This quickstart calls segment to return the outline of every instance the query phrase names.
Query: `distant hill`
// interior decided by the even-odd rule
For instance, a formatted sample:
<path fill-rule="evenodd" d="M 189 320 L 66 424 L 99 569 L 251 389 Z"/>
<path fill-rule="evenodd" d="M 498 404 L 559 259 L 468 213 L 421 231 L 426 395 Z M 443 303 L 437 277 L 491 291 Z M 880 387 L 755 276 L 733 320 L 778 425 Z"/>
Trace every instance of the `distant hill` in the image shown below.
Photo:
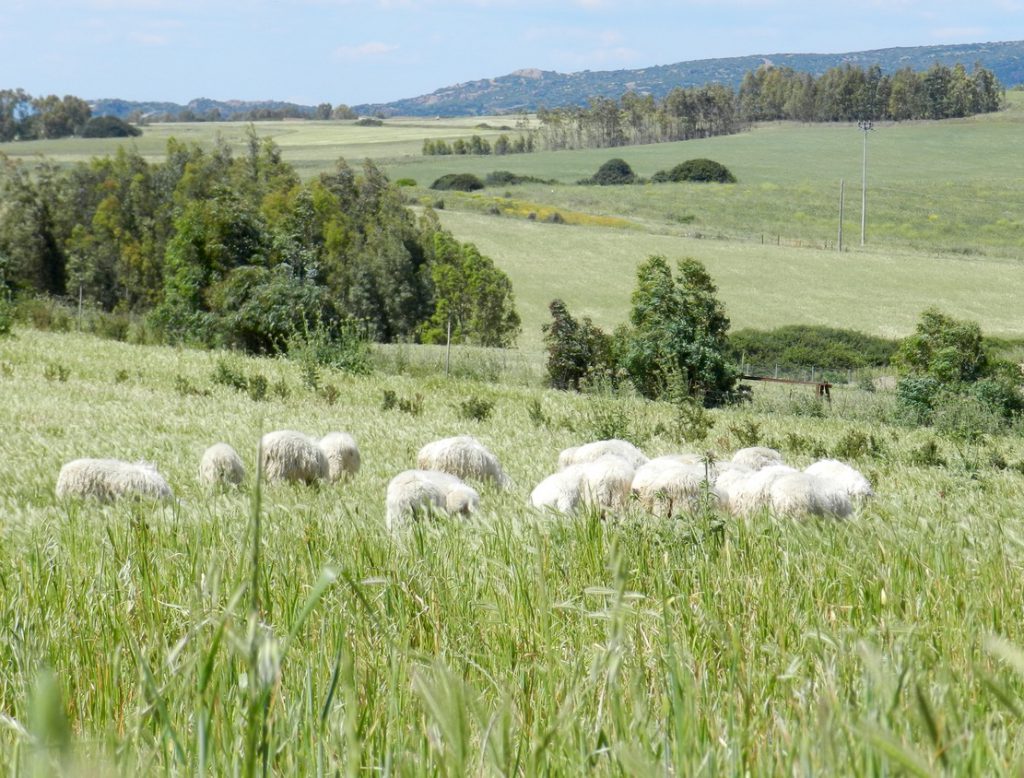
<path fill-rule="evenodd" d="M 819 75 L 830 68 L 846 64 L 868 67 L 877 63 L 887 74 L 908 66 L 914 70 L 925 70 L 937 61 L 948 66 L 962 61 L 969 68 L 976 62 L 993 71 L 1005 87 L 1024 83 L 1024 41 L 894 48 L 835 54 L 799 54 L 789 53 L 687 61 L 635 70 L 587 71 L 567 74 L 533 69 L 520 70 L 497 78 L 477 80 L 439 89 L 430 94 L 392 102 L 352 106 L 360 114 L 407 115 L 486 115 L 533 110 L 542 105 L 550 108 L 571 105 L 585 105 L 591 97 L 619 98 L 628 91 L 651 94 L 660 99 L 676 87 L 692 87 L 717 82 L 737 88 L 745 72 L 769 64 Z"/>
<path fill-rule="evenodd" d="M 197 118 L 207 118 L 213 111 L 217 111 L 222 119 L 229 119 L 242 114 L 250 114 L 254 111 L 266 110 L 278 112 L 283 111 L 299 116 L 309 116 L 315 111 L 314 107 L 279 101 L 245 101 L 235 100 L 221 101 L 204 98 L 197 98 L 184 105 L 171 102 L 143 101 L 130 101 L 119 99 L 100 99 L 89 102 L 94 116 L 110 115 L 126 120 L 133 112 L 138 111 L 145 115 L 166 115 L 175 117 L 185 112 L 190 112 Z"/>
<path fill-rule="evenodd" d="M 737 88 L 745 72 L 769 64 L 818 75 L 835 66 L 848 63 L 866 68 L 877 63 L 887 74 L 906 67 L 920 72 L 937 62 L 950 66 L 960 61 L 969 67 L 976 62 L 993 71 L 1006 87 L 1024 83 L 1024 41 L 893 48 L 835 54 L 787 53 L 687 61 L 634 70 L 588 71 L 566 74 L 529 68 L 496 78 L 476 80 L 439 89 L 429 94 L 388 103 L 374 103 L 352 106 L 360 115 L 382 114 L 386 116 L 485 115 L 535 110 L 542 105 L 550 108 L 571 105 L 585 105 L 591 97 L 619 98 L 628 91 L 651 94 L 660 99 L 676 87 L 692 87 L 717 82 Z M 94 115 L 111 115 L 124 119 L 134 112 L 175 116 L 187 111 L 202 119 L 216 109 L 224 120 L 262 110 L 309 116 L 315 107 L 277 101 L 221 101 L 199 98 L 184 105 L 168 102 L 138 102 L 106 98 L 90 102 Z"/>

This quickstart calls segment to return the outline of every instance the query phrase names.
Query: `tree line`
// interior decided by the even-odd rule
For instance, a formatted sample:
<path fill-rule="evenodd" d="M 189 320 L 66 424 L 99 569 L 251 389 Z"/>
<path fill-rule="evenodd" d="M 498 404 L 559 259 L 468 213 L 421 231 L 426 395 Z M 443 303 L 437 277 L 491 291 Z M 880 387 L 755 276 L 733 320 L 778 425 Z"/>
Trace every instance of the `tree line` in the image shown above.
<path fill-rule="evenodd" d="M 511 345 L 520 327 L 509 278 L 471 244 L 461 244 L 442 228 L 431 211 L 417 219 L 397 190 L 370 160 L 358 172 L 340 159 L 334 169 L 304 184 L 270 139 L 261 139 L 251 130 L 247 150 L 237 155 L 222 141 L 207 149 L 170 139 L 163 162 L 153 164 L 131 149 L 63 170 L 48 162 L 31 170 L 0 155 L 0 284 L 15 293 L 79 297 L 105 310 L 142 315 L 155 340 L 236 347 L 259 353 L 286 351 L 290 338 L 316 327 L 337 335 L 355 320 L 374 340 L 436 342 L 444 339 L 451 320 L 453 341 L 492 346 Z"/>
<path fill-rule="evenodd" d="M 588 105 L 538 110 L 537 147 L 551 150 L 608 147 L 686 140 L 736 133 L 751 122 L 777 120 L 812 122 L 935 119 L 955 118 L 999 110 L 1005 91 L 993 72 L 977 64 L 970 74 L 961 63 L 950 67 L 937 63 L 924 73 L 905 68 L 891 75 L 883 74 L 879 66 L 864 68 L 846 65 L 828 70 L 818 77 L 789 68 L 763 67 L 746 73 L 738 91 L 718 84 L 689 89 L 677 88 L 660 101 L 651 96 L 629 92 L 620 99 L 593 98 Z"/>
<path fill-rule="evenodd" d="M 62 98 L 55 95 L 34 97 L 21 89 L 2 89 L 0 93 L 0 143 L 15 140 L 51 139 L 82 134 L 91 117 L 90 105 L 80 98 L 69 95 Z"/>

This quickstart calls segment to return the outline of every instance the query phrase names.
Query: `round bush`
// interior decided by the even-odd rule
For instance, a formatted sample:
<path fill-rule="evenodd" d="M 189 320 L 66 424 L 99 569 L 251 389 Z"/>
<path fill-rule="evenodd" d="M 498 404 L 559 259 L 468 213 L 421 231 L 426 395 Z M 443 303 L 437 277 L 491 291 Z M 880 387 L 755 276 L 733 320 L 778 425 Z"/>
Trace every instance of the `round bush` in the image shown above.
<path fill-rule="evenodd" d="M 677 165 L 668 171 L 660 171 L 651 178 L 654 183 L 676 182 L 702 182 L 735 183 L 737 178 L 724 165 L 709 159 L 701 158 L 686 161 Z"/>
<path fill-rule="evenodd" d="M 98 116 L 90 119 L 86 124 L 82 132 L 82 137 L 87 138 L 132 137 L 141 136 L 141 130 L 114 116 Z"/>
<path fill-rule="evenodd" d="M 484 184 L 476 175 L 465 173 L 459 173 L 455 174 L 447 174 L 434 181 L 430 188 L 436 190 L 449 191 L 449 190 L 470 192 L 484 188 Z"/>
<path fill-rule="evenodd" d="M 619 158 L 613 158 L 604 163 L 587 183 L 599 185 L 622 185 L 635 183 L 637 179 L 629 164 Z"/>

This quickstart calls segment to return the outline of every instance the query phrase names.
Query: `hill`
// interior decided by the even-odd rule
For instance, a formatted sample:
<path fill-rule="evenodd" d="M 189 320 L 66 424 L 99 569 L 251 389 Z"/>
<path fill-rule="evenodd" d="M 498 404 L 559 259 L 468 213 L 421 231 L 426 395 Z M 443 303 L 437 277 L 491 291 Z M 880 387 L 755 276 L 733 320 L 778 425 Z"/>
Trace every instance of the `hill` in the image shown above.
<path fill-rule="evenodd" d="M 878 64 L 887 74 L 909 66 L 913 70 L 925 70 L 936 62 L 949 65 L 961 62 L 969 66 L 976 62 L 993 71 L 1005 86 L 1024 82 L 1024 41 L 893 48 L 833 54 L 801 53 L 784 53 L 686 61 L 634 70 L 586 71 L 566 74 L 534 69 L 523 69 L 501 77 L 477 80 L 441 88 L 429 94 L 388 103 L 358 105 L 353 108 L 361 114 L 382 114 L 390 116 L 483 115 L 535 110 L 540 106 L 584 105 L 593 97 L 617 98 L 629 91 L 649 93 L 660 99 L 676 87 L 693 87 L 715 82 L 738 87 L 744 74 L 763 65 L 786 67 L 819 75 L 830 68 L 847 64 L 864 67 Z"/>
<path fill-rule="evenodd" d="M 224 101 L 205 98 L 196 98 L 185 104 L 157 101 L 131 101 L 114 98 L 105 98 L 90 101 L 90 107 L 94 116 L 108 115 L 126 119 L 134 113 L 139 112 L 143 115 L 165 115 L 176 117 L 185 114 L 200 119 L 215 113 L 222 119 L 227 120 L 240 115 L 262 110 L 278 112 L 286 112 L 294 116 L 311 116 L 316 108 L 288 102 L 270 100 L 254 101 L 228 100 Z"/>

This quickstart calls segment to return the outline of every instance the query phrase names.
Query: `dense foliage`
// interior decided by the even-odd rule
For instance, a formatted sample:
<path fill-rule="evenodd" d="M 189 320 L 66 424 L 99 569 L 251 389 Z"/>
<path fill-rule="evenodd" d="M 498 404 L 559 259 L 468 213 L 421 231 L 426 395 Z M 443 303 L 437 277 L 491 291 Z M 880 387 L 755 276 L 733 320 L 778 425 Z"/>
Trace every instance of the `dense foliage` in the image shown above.
<path fill-rule="evenodd" d="M 897 385 L 898 402 L 906 420 L 915 424 L 932 424 L 955 437 L 971 438 L 997 429 L 1020 415 L 1024 408 L 1021 371 L 1018 365 L 993 357 L 983 341 L 980 326 L 974 322 L 957 320 L 933 308 L 924 311 L 914 333 L 903 341 L 894 359 L 906 374 Z"/>
<path fill-rule="evenodd" d="M 610 366 L 612 362 L 612 339 L 586 316 L 579 322 L 572 316 L 563 300 L 555 299 L 548 305 L 553 321 L 543 326 L 545 343 L 548 356 L 546 367 L 548 385 L 555 389 L 580 391 L 586 381 L 594 377 L 599 370 Z"/>
<path fill-rule="evenodd" d="M 509 345 L 520 327 L 508 278 L 472 246 L 461 246 L 429 215 L 417 220 L 379 169 L 368 160 L 359 174 L 341 159 L 334 170 L 304 184 L 271 141 L 251 133 L 247 153 L 235 157 L 224 143 L 208 149 L 170 140 L 165 163 L 150 164 L 137 151 L 125 151 L 62 171 L 50 164 L 39 165 L 32 174 L 8 159 L 0 167 L 0 247 L 4 285 L 15 292 L 78 296 L 103 310 L 143 315 L 155 339 L 235 346 L 258 352 L 284 351 L 291 336 L 307 327 L 339 332 L 343 322 L 356 319 L 369 338 L 385 341 L 416 339 L 435 328 L 437 318 L 457 309 L 455 336 L 463 342 Z"/>
<path fill-rule="evenodd" d="M 685 161 L 668 170 L 659 171 L 650 179 L 654 183 L 681 182 L 702 182 L 735 183 L 736 179 L 729 169 L 720 163 L 706 158 L 699 158 Z"/>
<path fill-rule="evenodd" d="M 603 186 L 632 184 L 637 182 L 637 177 L 627 162 L 619 158 L 614 158 L 605 162 L 592 177 L 580 181 L 581 184 L 590 184 Z"/>
<path fill-rule="evenodd" d="M 89 138 L 132 137 L 138 137 L 143 133 L 140 129 L 116 117 L 108 116 L 92 117 L 86 124 L 82 131 L 82 137 Z"/>
<path fill-rule="evenodd" d="M 898 346 L 897 341 L 870 335 L 858 331 L 815 325 L 788 325 L 767 331 L 749 329 L 739 330 L 729 335 L 729 352 L 732 359 L 765 370 L 777 365 L 784 370 L 812 366 L 832 370 L 849 370 L 867 367 L 887 367 Z"/>
<path fill-rule="evenodd" d="M 80 135 L 90 118 L 91 112 L 88 104 L 80 98 L 68 95 L 61 98 L 56 95 L 35 98 L 21 89 L 0 89 L 0 143 L 15 140 L 49 139 Z"/>
<path fill-rule="evenodd" d="M 659 101 L 653 95 L 628 92 L 618 100 L 605 97 L 592 98 L 588 105 L 538 110 L 540 146 L 550 149 L 601 148 L 709 137 L 737 132 L 748 122 L 782 119 L 812 122 L 956 118 L 1000 109 L 1004 89 L 991 71 L 977 65 L 970 74 L 961 63 L 951 67 L 937 63 L 924 73 L 906 68 L 888 76 L 877 65 L 866 69 L 849 65 L 831 68 L 818 77 L 789 68 L 768 66 L 747 72 L 738 91 L 717 83 L 690 89 L 676 88 Z"/>
<path fill-rule="evenodd" d="M 443 191 L 462 191 L 466 192 L 478 190 L 484 188 L 484 182 L 474 175 L 469 173 L 454 173 L 443 175 L 434 181 L 430 186 L 431 189 Z"/>
<path fill-rule="evenodd" d="M 623 374 L 641 395 L 647 398 L 691 398 L 711 407 L 731 400 L 738 373 L 729 361 L 727 334 L 729 322 L 716 295 L 717 289 L 703 265 L 695 259 L 687 258 L 679 261 L 675 278 L 666 258 L 652 255 L 637 269 L 637 284 L 631 299 L 630 322 L 608 337 L 588 319 L 579 324 L 570 314 L 561 299 L 550 304 L 553 321 L 544 328 L 548 354 L 548 384 L 556 388 L 579 389 L 585 378 L 599 372 L 609 374 L 615 382 Z"/>

